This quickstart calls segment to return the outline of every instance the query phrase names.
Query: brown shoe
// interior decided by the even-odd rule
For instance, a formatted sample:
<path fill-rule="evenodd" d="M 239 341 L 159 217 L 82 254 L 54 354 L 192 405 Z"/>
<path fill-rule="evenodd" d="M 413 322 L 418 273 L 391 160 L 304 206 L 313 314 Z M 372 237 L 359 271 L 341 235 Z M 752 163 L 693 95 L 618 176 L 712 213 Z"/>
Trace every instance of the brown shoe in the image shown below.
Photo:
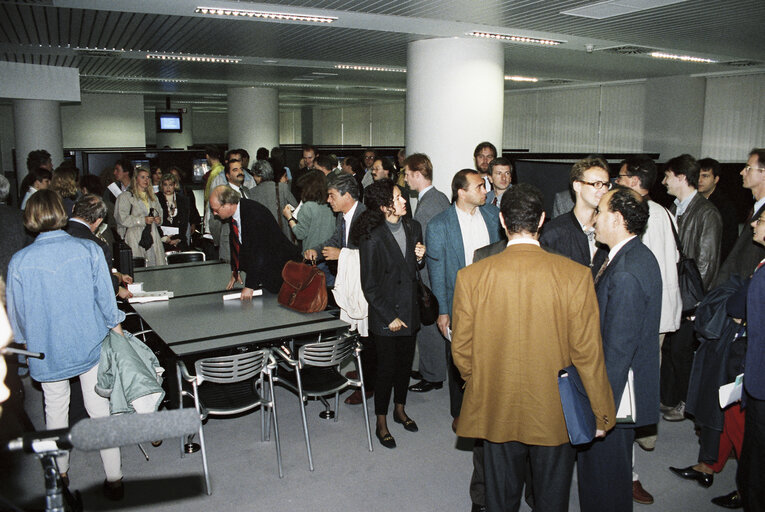
<path fill-rule="evenodd" d="M 360 390 L 356 390 L 344 400 L 344 404 L 354 405 L 358 405 L 362 403 L 362 396 Z M 367 391 L 366 394 L 366 399 L 373 397 L 373 392 Z"/>
<path fill-rule="evenodd" d="M 459 421 L 459 416 L 458 416 L 453 419 L 452 426 L 451 426 L 454 433 L 456 434 Z"/>
<path fill-rule="evenodd" d="M 641 484 L 639 480 L 635 480 L 637 481 L 633 481 L 632 491 L 633 501 L 640 504 L 653 504 L 654 500 L 653 496 L 644 489 Z"/>

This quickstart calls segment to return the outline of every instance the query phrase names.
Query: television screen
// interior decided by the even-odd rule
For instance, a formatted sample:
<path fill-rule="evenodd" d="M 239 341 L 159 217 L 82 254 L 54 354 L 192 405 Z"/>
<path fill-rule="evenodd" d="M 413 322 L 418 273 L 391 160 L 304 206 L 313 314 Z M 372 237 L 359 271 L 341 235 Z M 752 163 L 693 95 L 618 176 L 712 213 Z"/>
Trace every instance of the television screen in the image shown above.
<path fill-rule="evenodd" d="M 157 132 L 182 132 L 182 118 L 180 113 L 156 113 L 157 125 Z"/>

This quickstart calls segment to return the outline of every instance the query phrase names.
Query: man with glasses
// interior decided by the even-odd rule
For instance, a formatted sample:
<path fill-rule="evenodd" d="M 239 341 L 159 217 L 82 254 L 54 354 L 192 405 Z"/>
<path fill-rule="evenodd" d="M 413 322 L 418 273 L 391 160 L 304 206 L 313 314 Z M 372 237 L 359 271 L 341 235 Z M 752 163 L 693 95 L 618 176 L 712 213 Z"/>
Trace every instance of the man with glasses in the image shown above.
<path fill-rule="evenodd" d="M 590 268 L 594 278 L 597 274 L 607 257 L 607 249 L 595 242 L 594 225 L 596 210 L 600 200 L 611 187 L 607 161 L 598 156 L 590 156 L 575 163 L 570 173 L 570 183 L 575 195 L 575 204 L 572 210 L 552 220 L 544 226 L 540 240 L 541 246 L 554 251 Z"/>
<path fill-rule="evenodd" d="M 666 164 L 664 176 L 662 183 L 667 189 L 668 193 L 676 198 L 671 210 L 677 221 L 678 233 L 684 255 L 695 261 L 701 276 L 705 290 L 709 289 L 717 274 L 721 244 L 722 228 L 722 218 L 717 208 L 697 191 L 700 168 L 696 160 L 690 155 L 684 154 L 671 159 Z M 677 332 L 666 338 L 662 348 L 661 377 L 661 403 L 673 408 L 664 413 L 663 418 L 668 421 L 681 421 L 685 419 L 685 404 L 696 342 L 693 322 L 687 315 Z"/>
<path fill-rule="evenodd" d="M 751 227 L 747 221 L 744 226 L 730 253 L 723 263 L 713 284 L 714 288 L 723 283 L 732 275 L 736 274 L 744 278 L 750 276 L 758 264 L 765 256 L 765 249 L 762 245 L 753 243 L 752 238 L 753 232 Z M 740 173 L 743 178 L 743 187 L 751 190 L 755 202 L 751 219 L 758 219 L 765 210 L 765 148 L 756 148 L 751 151 L 746 165 Z"/>

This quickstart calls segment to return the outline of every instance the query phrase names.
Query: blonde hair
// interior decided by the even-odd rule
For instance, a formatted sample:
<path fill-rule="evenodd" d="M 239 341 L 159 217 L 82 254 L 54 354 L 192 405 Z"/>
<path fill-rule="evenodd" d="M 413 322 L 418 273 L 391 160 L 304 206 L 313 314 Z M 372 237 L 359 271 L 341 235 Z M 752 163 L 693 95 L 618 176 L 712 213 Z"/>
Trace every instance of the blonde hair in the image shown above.
<path fill-rule="evenodd" d="M 141 191 L 137 184 L 137 179 L 139 174 L 143 172 L 149 174 L 149 177 L 151 177 L 150 173 L 148 170 L 141 168 L 137 168 L 131 179 L 131 183 L 129 188 L 132 193 L 136 197 L 141 200 L 147 200 L 151 202 L 155 201 L 156 199 L 151 183 L 151 179 L 145 193 Z"/>
<path fill-rule="evenodd" d="M 53 173 L 50 187 L 64 198 L 75 198 L 78 192 L 76 179 L 76 175 L 73 169 L 69 168 L 58 168 Z"/>
<path fill-rule="evenodd" d="M 38 191 L 31 195 L 26 204 L 24 212 L 24 225 L 29 231 L 37 233 L 61 229 L 67 225 L 68 217 L 61 198 L 58 193 L 52 190 L 44 189 Z"/>

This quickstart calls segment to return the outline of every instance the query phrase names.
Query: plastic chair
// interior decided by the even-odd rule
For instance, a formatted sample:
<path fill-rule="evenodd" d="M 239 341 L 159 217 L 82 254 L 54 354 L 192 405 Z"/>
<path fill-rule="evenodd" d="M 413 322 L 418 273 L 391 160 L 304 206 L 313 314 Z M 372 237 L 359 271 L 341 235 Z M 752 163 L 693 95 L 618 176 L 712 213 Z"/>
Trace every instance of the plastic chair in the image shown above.
<path fill-rule="evenodd" d="M 186 263 L 197 262 L 202 262 L 206 261 L 205 253 L 201 251 L 185 251 L 183 252 L 178 252 L 167 254 L 167 263 L 170 264 Z"/>
<path fill-rule="evenodd" d="M 261 441 L 270 438 L 269 425 L 265 420 L 264 409 L 268 407 L 273 417 L 274 432 L 279 478 L 283 477 L 282 461 L 275 400 L 271 375 L 276 366 L 276 361 L 268 348 L 256 351 L 224 356 L 200 359 L 195 362 L 196 375 L 191 375 L 182 361 L 178 361 L 178 383 L 181 396 L 179 407 L 183 408 L 183 397 L 188 396 L 194 399 L 195 406 L 204 421 L 208 415 L 235 415 L 261 406 Z M 198 432 L 201 448 L 207 495 L 211 493 L 211 488 L 203 429 L 201 424 Z M 182 389 L 182 379 L 192 384 L 192 392 Z M 265 376 L 268 376 L 268 388 L 264 389 Z M 181 439 L 181 458 L 184 452 Z"/>
<path fill-rule="evenodd" d="M 310 471 L 314 469 L 305 409 L 305 404 L 309 397 L 322 399 L 327 408 L 322 415 L 326 418 L 333 417 L 324 396 L 335 394 L 334 422 L 339 418 L 339 393 L 349 387 L 359 387 L 363 397 L 365 393 L 361 357 L 362 348 L 355 334 L 345 334 L 329 340 L 308 343 L 299 347 L 297 359 L 293 358 L 285 347 L 273 348 L 274 353 L 283 361 L 273 380 L 296 392 L 301 398 L 301 414 Z M 354 357 L 359 379 L 350 379 L 340 372 L 341 364 L 350 357 Z M 369 452 L 373 451 L 367 403 L 362 401 Z"/>
<path fill-rule="evenodd" d="M 133 257 L 132 261 L 133 263 L 133 267 L 136 268 L 142 268 L 146 267 L 146 259 L 142 257 Z"/>

